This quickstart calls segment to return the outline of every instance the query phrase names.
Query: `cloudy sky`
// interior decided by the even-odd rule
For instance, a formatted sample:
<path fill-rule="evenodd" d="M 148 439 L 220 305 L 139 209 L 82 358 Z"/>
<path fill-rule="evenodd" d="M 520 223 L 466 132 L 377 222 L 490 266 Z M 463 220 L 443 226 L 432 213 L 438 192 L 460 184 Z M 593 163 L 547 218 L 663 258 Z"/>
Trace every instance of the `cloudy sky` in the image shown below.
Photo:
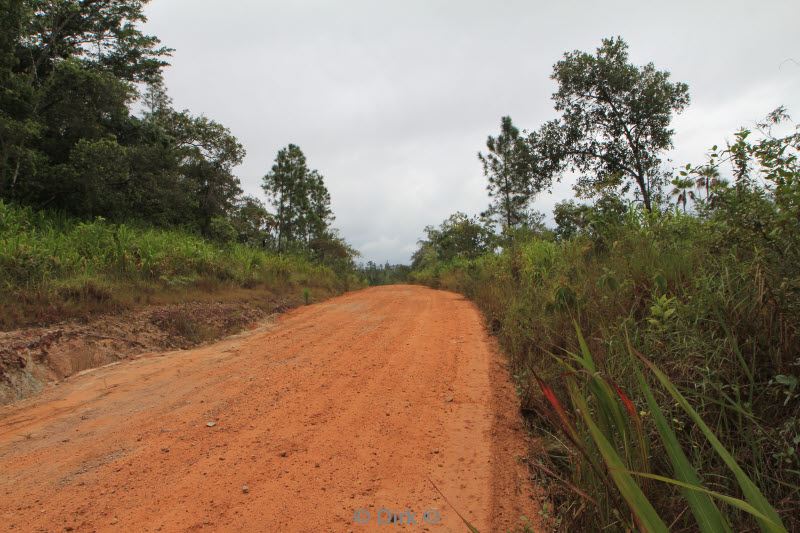
<path fill-rule="evenodd" d="M 476 214 L 488 205 L 478 153 L 488 136 L 498 129 L 501 115 L 511 115 L 520 128 L 532 129 L 554 116 L 550 96 L 556 88 L 549 78 L 553 65 L 567 49 L 595 50 L 603 37 L 621 35 L 629 44 L 634 63 L 653 62 L 690 86 L 692 105 L 676 122 L 674 163 L 701 162 L 705 149 L 782 104 L 800 118 L 800 4 L 797 0 L 637 1 L 387 0 L 274 1 L 266 0 L 151 0 L 146 29 L 176 51 L 165 77 L 176 106 L 209 116 L 230 128 L 249 152 L 238 172 L 246 192 L 261 196 L 260 184 L 278 150 L 290 142 L 302 147 L 311 165 L 323 173 L 331 193 L 337 228 L 369 260 L 406 263 L 425 225 L 437 223 L 456 210 Z M 548 213 L 556 201 L 570 195 L 571 185 L 563 182 L 549 195 L 538 198 L 534 206 Z"/>

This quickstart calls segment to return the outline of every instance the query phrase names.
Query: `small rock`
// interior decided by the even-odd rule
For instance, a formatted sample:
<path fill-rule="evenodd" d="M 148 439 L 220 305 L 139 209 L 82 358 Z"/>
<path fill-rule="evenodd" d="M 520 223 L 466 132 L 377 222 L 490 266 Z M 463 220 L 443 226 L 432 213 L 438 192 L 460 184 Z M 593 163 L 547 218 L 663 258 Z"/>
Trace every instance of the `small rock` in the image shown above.
<path fill-rule="evenodd" d="M 216 422 L 212 421 L 210 421 L 206 423 L 207 427 L 212 427 L 216 426 Z"/>
<path fill-rule="evenodd" d="M 249 493 L 249 486 L 246 484 L 245 484 L 241 486 L 242 493 L 247 494 Z"/>
<path fill-rule="evenodd" d="M 454 397 L 451 395 L 447 395 L 445 398 L 445 402 L 450 403 L 451 403 L 454 401 Z"/>
<path fill-rule="evenodd" d="M 287 451 L 283 451 L 279 453 L 280 457 L 286 457 L 288 456 L 288 452 Z"/>
<path fill-rule="evenodd" d="M 166 447 L 161 448 L 161 450 L 163 453 L 166 453 L 170 451 L 170 449 Z"/>
<path fill-rule="evenodd" d="M 432 452 L 434 454 L 439 454 L 439 449 L 433 449 Z"/>

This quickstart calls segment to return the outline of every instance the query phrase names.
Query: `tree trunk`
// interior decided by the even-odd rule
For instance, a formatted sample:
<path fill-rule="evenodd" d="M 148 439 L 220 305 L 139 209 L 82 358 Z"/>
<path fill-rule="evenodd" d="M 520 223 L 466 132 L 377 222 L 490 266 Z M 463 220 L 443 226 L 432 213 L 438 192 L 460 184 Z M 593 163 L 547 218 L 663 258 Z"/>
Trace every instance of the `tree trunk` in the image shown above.
<path fill-rule="evenodd" d="M 652 212 L 652 207 L 651 203 L 650 192 L 648 189 L 646 181 L 644 176 L 636 175 L 635 179 L 642 195 L 643 203 L 645 208 L 648 212 Z"/>

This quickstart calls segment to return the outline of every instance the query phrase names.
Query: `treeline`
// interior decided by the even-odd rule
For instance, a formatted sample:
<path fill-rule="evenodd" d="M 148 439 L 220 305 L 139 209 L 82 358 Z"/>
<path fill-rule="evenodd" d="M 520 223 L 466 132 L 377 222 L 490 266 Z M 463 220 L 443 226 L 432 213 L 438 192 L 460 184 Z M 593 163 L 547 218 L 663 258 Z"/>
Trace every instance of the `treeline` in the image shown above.
<path fill-rule="evenodd" d="M 509 117 L 502 118 L 500 135 L 489 137 L 486 152 L 480 155 L 491 200 L 488 210 L 475 218 L 457 212 L 438 227 L 428 227 L 413 260 L 412 281 L 463 292 L 477 302 L 510 357 L 527 418 L 540 441 L 530 463 L 554 506 L 553 524 L 562 530 L 657 531 L 783 531 L 800 529 L 800 424 L 800 131 L 781 107 L 753 128 L 742 128 L 726 144 L 710 148 L 706 162 L 671 169 L 664 161 L 665 151 L 672 147 L 671 119 L 689 104 L 689 88 L 653 65 L 632 65 L 624 40 L 606 39 L 594 53 L 568 52 L 554 67 L 556 117 L 530 132 L 520 131 Z M 575 198 L 558 203 L 553 214 L 555 228 L 544 227 L 543 216 L 530 208 L 536 195 L 567 175 L 576 179 Z"/>
<path fill-rule="evenodd" d="M 245 196 L 234 171 L 246 155 L 243 147 L 228 129 L 210 118 L 174 108 L 163 84 L 162 73 L 172 50 L 161 45 L 157 37 L 142 33 L 139 27 L 145 20 L 142 0 L 0 0 L 2 35 L 0 39 L 0 198 L 7 202 L 65 213 L 87 221 L 100 217 L 112 223 L 132 223 L 165 228 L 180 228 L 220 242 L 237 242 L 281 252 L 307 253 L 320 260 L 351 265 L 354 253 L 331 228 L 330 197 L 321 174 L 308 168 L 303 152 L 291 144 L 278 153 L 273 169 L 263 178 L 271 209 L 255 197 Z"/>
<path fill-rule="evenodd" d="M 368 285 L 373 286 L 400 284 L 408 282 L 409 275 L 411 271 L 411 266 L 400 264 L 391 264 L 387 261 L 384 265 L 379 265 L 369 260 L 366 264 L 362 265 L 358 268 L 359 273 Z"/>

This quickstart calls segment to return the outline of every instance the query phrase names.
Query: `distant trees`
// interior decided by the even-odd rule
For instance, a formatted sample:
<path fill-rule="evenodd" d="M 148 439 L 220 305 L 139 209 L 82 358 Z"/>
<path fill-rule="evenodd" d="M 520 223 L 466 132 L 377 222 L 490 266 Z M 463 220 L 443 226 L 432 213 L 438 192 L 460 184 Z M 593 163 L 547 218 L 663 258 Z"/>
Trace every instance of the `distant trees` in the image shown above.
<path fill-rule="evenodd" d="M 366 265 L 362 265 L 359 269 L 360 273 L 370 286 L 390 285 L 391 284 L 404 283 L 408 281 L 408 276 L 411 271 L 411 267 L 407 265 L 397 264 L 391 264 L 387 261 L 384 265 L 379 265 L 372 261 L 368 261 Z"/>
<path fill-rule="evenodd" d="M 426 237 L 418 242 L 419 247 L 412 257 L 412 268 L 416 269 L 423 268 L 427 264 L 449 261 L 455 259 L 474 259 L 494 249 L 495 245 L 495 235 L 489 221 L 475 217 L 470 218 L 464 213 L 456 212 L 442 222 L 439 227 L 428 226 L 424 229 Z"/>
<path fill-rule="evenodd" d="M 293 143 L 278 152 L 275 162 L 271 170 L 263 179 L 263 189 L 276 212 L 277 247 L 280 251 L 295 247 L 308 247 L 312 241 L 322 239 L 326 234 L 334 218 L 330 206 L 330 195 L 324 183 L 324 178 L 318 171 L 309 169 L 303 151 Z"/>
<path fill-rule="evenodd" d="M 687 203 L 689 199 L 696 200 L 696 196 L 693 190 L 692 190 L 695 185 L 695 180 L 687 177 L 678 176 L 672 179 L 671 183 L 673 187 L 671 191 L 671 195 L 676 198 L 676 205 L 682 205 L 685 214 L 687 210 Z"/>

